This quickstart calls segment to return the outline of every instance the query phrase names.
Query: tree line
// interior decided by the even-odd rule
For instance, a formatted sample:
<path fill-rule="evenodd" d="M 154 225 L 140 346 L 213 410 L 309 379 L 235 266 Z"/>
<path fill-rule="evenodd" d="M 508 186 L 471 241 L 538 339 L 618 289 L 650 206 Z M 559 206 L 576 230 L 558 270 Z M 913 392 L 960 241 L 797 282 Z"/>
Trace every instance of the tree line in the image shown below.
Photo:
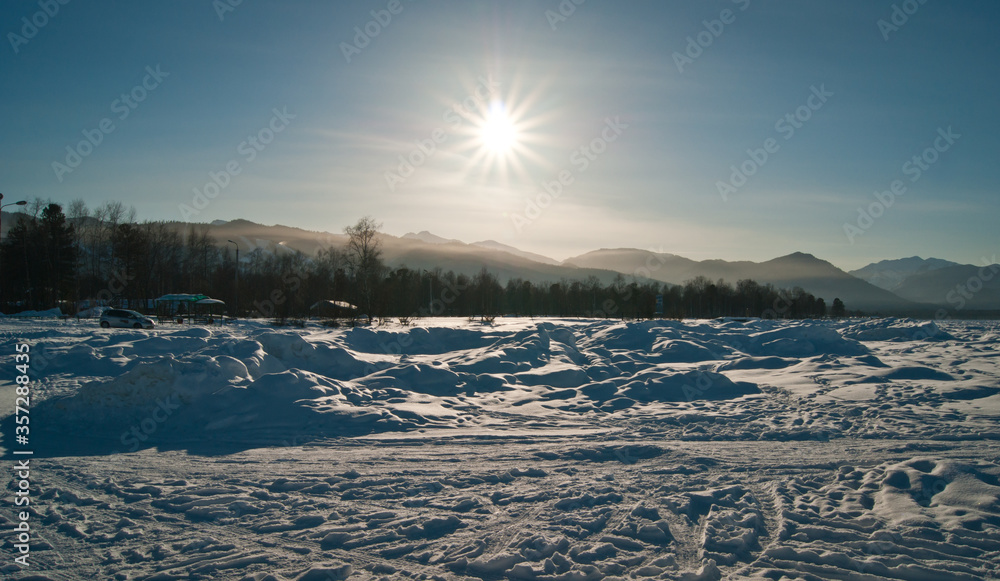
<path fill-rule="evenodd" d="M 241 255 L 238 265 L 234 245 L 211 237 L 208 226 L 157 221 L 136 222 L 134 209 L 113 201 L 90 210 L 81 200 L 72 202 L 65 213 L 59 204 L 34 201 L 19 215 L 0 246 L 0 305 L 5 313 L 60 307 L 67 315 L 94 305 L 150 310 L 149 300 L 170 293 L 201 293 L 226 301 L 229 315 L 266 317 L 283 320 L 314 316 L 411 320 L 423 316 L 454 316 L 492 320 L 497 316 L 621 318 L 625 319 L 742 317 L 809 318 L 846 315 L 844 303 L 836 298 L 831 306 L 800 288 L 782 289 L 745 279 L 733 284 L 700 276 L 679 286 L 620 274 L 606 284 L 596 277 L 540 283 L 514 277 L 503 283 L 485 267 L 473 276 L 436 269 L 391 268 L 384 264 L 377 222 L 369 216 L 346 228 L 347 245 L 327 245 L 311 256 L 279 245 L 273 252 L 260 247 Z M 329 308 L 331 300 L 356 306 L 356 310 Z"/>

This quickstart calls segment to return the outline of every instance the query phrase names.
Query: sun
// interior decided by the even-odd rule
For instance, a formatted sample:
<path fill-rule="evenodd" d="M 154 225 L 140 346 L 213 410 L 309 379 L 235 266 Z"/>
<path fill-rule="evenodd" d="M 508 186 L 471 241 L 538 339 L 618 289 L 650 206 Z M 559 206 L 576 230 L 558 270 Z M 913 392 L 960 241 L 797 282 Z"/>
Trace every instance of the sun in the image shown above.
<path fill-rule="evenodd" d="M 481 145 L 495 155 L 506 156 L 512 152 L 518 145 L 518 131 L 516 125 L 507 112 L 502 102 L 494 101 L 490 106 L 479 128 L 479 138 Z"/>
<path fill-rule="evenodd" d="M 502 93 L 495 89 L 485 99 L 475 94 L 475 106 L 466 105 L 464 100 L 460 115 L 465 122 L 457 130 L 461 138 L 455 151 L 465 159 L 462 175 L 494 185 L 525 184 L 535 182 L 532 173 L 539 167 L 544 167 L 548 162 L 538 151 L 548 143 L 546 134 L 540 130 L 552 120 L 547 114 L 538 115 L 537 104 L 543 93 L 543 87 L 535 86 L 529 93 L 522 90 L 523 84 L 516 80 Z"/>

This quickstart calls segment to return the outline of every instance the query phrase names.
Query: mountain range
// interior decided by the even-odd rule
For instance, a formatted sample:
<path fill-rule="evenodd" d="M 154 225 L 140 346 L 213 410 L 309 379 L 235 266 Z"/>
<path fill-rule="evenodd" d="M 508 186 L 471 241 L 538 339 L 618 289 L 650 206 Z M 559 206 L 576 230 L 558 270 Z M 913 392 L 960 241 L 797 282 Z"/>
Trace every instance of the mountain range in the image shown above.
<path fill-rule="evenodd" d="M 890 291 L 894 291 L 902 286 L 907 279 L 912 276 L 929 272 L 948 267 L 958 266 L 958 263 L 934 258 L 926 259 L 915 256 L 914 257 L 892 260 L 884 260 L 850 272 L 854 276 L 865 280 L 875 285 Z"/>
<path fill-rule="evenodd" d="M 813 255 L 797 252 L 762 262 L 713 260 L 696 261 L 677 255 L 630 248 L 600 249 L 560 261 L 491 240 L 469 243 L 440 237 L 426 231 L 399 236 L 380 234 L 384 262 L 391 268 L 406 267 L 417 270 L 443 270 L 472 276 L 485 267 L 503 283 L 515 277 L 537 283 L 594 278 L 606 285 L 622 275 L 627 280 L 654 280 L 678 286 L 698 276 L 735 283 L 743 278 L 784 288 L 800 287 L 831 304 L 834 298 L 841 298 L 849 309 L 882 314 L 933 316 L 965 316 L 1000 315 L 1000 265 L 985 259 L 982 265 L 964 265 L 942 259 L 914 257 L 876 262 L 849 273 Z M 281 225 L 267 226 L 244 220 L 234 220 L 195 225 L 173 221 L 172 226 L 185 233 L 191 227 L 206 228 L 219 246 L 226 246 L 230 240 L 237 242 L 244 260 L 255 248 L 265 252 L 298 251 L 314 256 L 320 248 L 346 246 L 346 235 L 312 231 Z M 7 218 L 2 222 L 5 230 L 15 221 Z"/>
<path fill-rule="evenodd" d="M 449 270 L 471 276 L 485 267 L 504 283 L 511 278 L 519 278 L 537 283 L 594 278 L 606 284 L 623 274 L 627 280 L 647 278 L 677 286 L 698 276 L 735 283 L 742 279 L 750 279 L 784 288 L 800 287 L 831 304 L 835 297 L 843 300 L 849 309 L 874 313 L 930 316 L 944 308 L 952 315 L 975 315 L 974 311 L 1000 311 L 1000 265 L 984 266 L 964 265 L 940 259 L 915 257 L 877 262 L 849 273 L 820 258 L 799 252 L 761 262 L 713 260 L 697 261 L 671 254 L 638 249 L 600 249 L 560 261 L 491 240 L 467 243 L 423 231 L 399 236 L 380 234 L 385 263 L 393 269 L 403 266 L 418 270 Z M 310 231 L 284 226 L 264 226 L 241 219 L 207 226 L 216 240 L 238 239 L 244 252 L 258 247 L 275 252 L 281 247 L 313 254 L 321 247 L 345 245 L 347 239 L 345 235 Z"/>
<path fill-rule="evenodd" d="M 890 291 L 896 295 L 912 302 L 930 304 L 956 311 L 997 310 L 1000 306 L 1000 265 L 991 260 L 984 260 L 981 266 L 965 265 L 938 259 L 922 259 L 917 256 L 898 260 L 875 263 L 849 273 Z"/>
<path fill-rule="evenodd" d="M 743 279 L 752 279 L 761 283 L 769 283 L 779 288 L 792 288 L 798 286 L 830 303 L 835 298 L 840 298 L 853 309 L 876 311 L 918 310 L 921 306 L 911 303 L 888 291 L 842 271 L 830 263 L 808 254 L 796 253 L 763 262 L 709 260 L 695 261 L 679 256 L 632 249 L 597 250 L 568 260 L 569 264 L 594 268 L 602 268 L 630 274 L 634 273 L 672 284 L 681 284 L 698 276 L 704 276 L 714 281 L 720 279 L 733 283 Z"/>

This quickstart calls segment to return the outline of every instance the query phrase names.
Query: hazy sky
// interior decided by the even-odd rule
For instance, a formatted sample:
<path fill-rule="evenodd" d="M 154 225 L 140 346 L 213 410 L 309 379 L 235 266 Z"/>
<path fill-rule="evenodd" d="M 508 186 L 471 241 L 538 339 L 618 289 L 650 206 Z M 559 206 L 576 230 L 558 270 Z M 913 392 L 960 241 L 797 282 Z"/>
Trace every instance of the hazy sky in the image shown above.
<path fill-rule="evenodd" d="M 0 5 L 2 124 L 0 146 L 0 189 L 8 201 L 37 197 L 65 204 L 79 197 L 92 206 L 114 199 L 136 206 L 139 219 L 246 220 L 338 232 L 364 215 L 373 215 L 390 235 L 423 230 L 469 242 L 492 239 L 561 259 L 601 247 L 637 247 L 705 258 L 763 260 L 802 250 L 850 269 L 884 258 L 922 255 L 975 264 L 1000 253 L 998 230 L 1000 50 L 1000 4 L 994 1 L 868 0 L 829 2 L 746 0 L 614 2 L 597 0 L 480 1 L 384 0 L 338 2 L 257 0 L 141 1 L 6 0 Z"/>

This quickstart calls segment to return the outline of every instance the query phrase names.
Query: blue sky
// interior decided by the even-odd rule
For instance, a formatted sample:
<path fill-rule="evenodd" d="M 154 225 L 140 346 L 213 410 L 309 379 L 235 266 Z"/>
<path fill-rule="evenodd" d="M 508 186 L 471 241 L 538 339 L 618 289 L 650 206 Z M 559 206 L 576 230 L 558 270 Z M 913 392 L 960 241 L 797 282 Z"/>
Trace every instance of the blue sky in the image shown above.
<path fill-rule="evenodd" d="M 796 251 L 809 252 L 845 268 L 916 254 L 975 264 L 1000 253 L 998 230 L 1000 42 L 1000 4 L 987 0 L 952 3 L 939 0 L 814 2 L 741 0 L 631 2 L 382 0 L 334 2 L 243 0 L 148 2 L 10 1 L 2 3 L 0 189 L 8 200 L 37 197 L 63 203 L 82 198 L 92 207 L 113 199 L 135 206 L 139 219 L 208 221 L 234 218 L 336 232 L 370 214 L 392 235 L 424 230 L 470 242 L 489 238 L 561 259 L 601 247 L 638 247 L 701 259 L 764 260 Z M 874 197 L 897 182 L 897 196 Z"/>

